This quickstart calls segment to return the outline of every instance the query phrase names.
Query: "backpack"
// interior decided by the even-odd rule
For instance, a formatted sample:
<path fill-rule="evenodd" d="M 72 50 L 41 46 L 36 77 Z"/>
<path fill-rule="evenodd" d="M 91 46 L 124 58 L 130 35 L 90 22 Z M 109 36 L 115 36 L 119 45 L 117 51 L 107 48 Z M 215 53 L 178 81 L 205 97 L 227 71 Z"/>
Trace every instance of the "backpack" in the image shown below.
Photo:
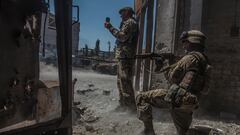
<path fill-rule="evenodd" d="M 200 60 L 201 65 L 200 63 L 201 69 L 201 73 L 204 78 L 203 77 L 204 81 L 204 82 L 202 90 L 200 92 L 201 94 L 206 95 L 209 93 L 210 89 L 210 87 L 212 79 L 211 80 L 212 74 L 212 70 L 213 68 L 210 62 L 209 61 L 207 56 L 199 52 L 191 52 L 190 55 L 194 56 L 199 62 Z"/>

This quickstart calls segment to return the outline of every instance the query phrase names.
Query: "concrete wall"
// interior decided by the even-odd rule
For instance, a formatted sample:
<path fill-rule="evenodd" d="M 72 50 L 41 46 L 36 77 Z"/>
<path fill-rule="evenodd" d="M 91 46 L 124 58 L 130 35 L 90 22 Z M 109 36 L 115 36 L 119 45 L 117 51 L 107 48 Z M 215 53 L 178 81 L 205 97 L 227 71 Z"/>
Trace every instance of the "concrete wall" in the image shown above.
<path fill-rule="evenodd" d="M 231 33 L 231 29 L 234 23 L 234 16 L 236 16 L 236 23 L 239 28 L 240 24 L 240 1 L 237 5 L 234 0 L 188 0 L 184 1 L 179 1 L 178 6 L 177 21 L 175 32 L 176 30 L 176 40 L 182 31 L 193 29 L 197 29 L 201 30 L 206 34 L 208 38 L 206 44 L 206 52 L 211 62 L 214 67 L 210 93 L 202 98 L 202 106 L 206 111 L 223 112 L 234 113 L 239 115 L 240 109 L 239 103 L 240 103 L 240 36 L 232 37 L 230 33 Z M 159 25 L 158 27 L 163 29 L 156 29 L 163 32 L 159 34 L 161 35 L 165 34 L 171 37 L 163 39 L 161 37 L 157 37 L 157 43 L 165 42 L 165 39 L 171 40 L 172 35 L 168 34 L 173 31 L 173 30 L 165 25 Z M 161 4 L 160 5 L 160 11 L 158 11 L 158 17 L 164 19 L 160 22 L 166 22 L 165 14 L 173 11 L 169 6 L 165 0 L 166 4 L 162 4 L 162 11 L 161 8 Z M 162 75 L 153 75 L 152 87 L 166 87 L 165 82 Z M 174 45 L 175 54 L 183 54 L 183 50 L 177 39 Z M 157 51 L 159 51 L 163 48 L 157 48 Z M 164 2 L 160 0 L 160 4 Z"/>
<path fill-rule="evenodd" d="M 204 106 L 208 109 L 216 111 L 222 111 L 236 113 L 240 113 L 240 105 L 239 107 L 240 99 L 240 64 L 239 66 L 240 60 L 240 36 L 231 37 L 230 32 L 231 34 L 231 28 L 233 25 L 235 13 L 235 5 L 238 10 L 237 13 L 237 21 L 238 27 L 240 24 L 240 9 L 240 3 L 236 5 L 235 0 L 228 0 L 230 1 L 222 0 L 204 0 L 203 21 L 202 27 L 204 31 L 208 37 L 207 43 L 207 53 L 214 67 L 213 76 L 214 81 L 211 86 L 211 91 L 205 102 L 206 106 Z"/>
<path fill-rule="evenodd" d="M 240 2 L 236 6 L 235 0 L 226 1 L 224 0 L 187 0 L 178 4 L 180 4 L 179 9 L 178 28 L 177 26 L 178 35 L 183 31 L 191 29 L 195 29 L 202 30 L 206 34 L 208 38 L 206 44 L 206 54 L 208 55 L 211 62 L 214 67 L 211 85 L 211 90 L 208 96 L 203 96 L 202 103 L 202 107 L 207 110 L 221 113 L 222 112 L 234 113 L 239 114 L 240 110 L 239 101 L 240 103 L 240 70 L 239 66 L 240 58 L 240 36 L 231 37 L 231 28 L 234 23 L 234 17 L 236 13 L 235 6 L 238 9 L 237 14 L 236 23 L 239 27 L 240 23 Z M 182 54 L 182 48 L 180 43 L 176 42 L 175 47 L 175 54 Z"/>
<path fill-rule="evenodd" d="M 156 18 L 157 20 L 155 37 L 156 37 L 154 42 L 155 44 L 155 52 L 158 53 L 170 53 L 174 52 L 175 37 L 176 23 L 177 1 L 175 0 L 158 0 L 157 11 L 156 15 L 157 14 Z M 153 89 L 161 87 L 167 87 L 167 82 L 163 76 L 162 74 L 152 74 L 151 78 L 150 89 Z"/>
<path fill-rule="evenodd" d="M 175 0 L 158 0 L 157 11 L 157 20 L 158 22 L 156 26 L 156 38 L 155 42 L 157 50 L 157 51 L 166 52 L 172 52 L 174 48 L 173 47 L 175 40 L 175 33 L 176 9 L 177 1 Z"/>

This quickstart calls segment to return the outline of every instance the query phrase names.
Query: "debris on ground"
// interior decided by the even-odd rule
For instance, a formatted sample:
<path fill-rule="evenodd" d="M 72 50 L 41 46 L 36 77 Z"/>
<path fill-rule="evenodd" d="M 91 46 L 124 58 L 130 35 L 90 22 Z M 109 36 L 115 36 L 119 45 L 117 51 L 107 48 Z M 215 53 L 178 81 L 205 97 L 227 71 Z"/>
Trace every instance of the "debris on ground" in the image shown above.
<path fill-rule="evenodd" d="M 86 124 L 85 127 L 86 131 L 91 132 L 95 132 L 95 130 L 93 126 Z"/>
<path fill-rule="evenodd" d="M 81 120 L 87 108 L 85 107 L 81 108 L 74 106 L 73 109 L 72 113 L 73 123 L 76 124 L 74 123 L 79 123 L 80 122 L 81 124 Z"/>
<path fill-rule="evenodd" d="M 139 121 L 135 113 L 131 113 L 128 111 L 120 111 L 116 110 L 117 106 L 119 105 L 118 101 L 119 95 L 116 82 L 117 78 L 116 76 L 106 75 L 96 73 L 92 71 L 73 70 L 73 77 L 78 78 L 75 87 L 80 90 L 75 90 L 74 100 L 76 105 L 73 108 L 73 119 L 74 123 L 73 130 L 73 135 L 137 135 L 143 128 L 143 123 Z M 210 118 L 206 115 L 197 115 L 198 118 L 194 118 L 192 124 L 194 129 L 194 125 L 207 125 L 213 128 L 212 134 L 219 135 L 214 131 L 222 132 L 226 135 L 240 135 L 240 125 L 236 119 L 229 121 L 222 119 L 225 118 L 232 119 L 236 117 L 231 114 L 225 113 L 221 113 L 221 117 L 214 118 Z M 177 135 L 175 126 L 172 121 L 170 113 L 167 111 L 162 110 L 158 110 L 155 113 L 153 108 L 154 127 L 156 134 L 161 135 Z M 53 70 L 50 71 L 41 75 L 41 76 L 44 81 L 44 77 L 50 78 L 53 80 L 58 80 L 58 74 L 57 69 L 53 75 Z M 110 95 L 106 96 L 103 93 L 104 90 L 110 90 Z M 95 84 L 93 86 L 88 84 Z M 88 125 L 86 128 L 86 123 Z"/>
<path fill-rule="evenodd" d="M 194 134 L 201 135 L 225 135 L 224 131 L 221 129 L 212 127 L 208 125 L 195 125 L 194 127 L 190 129 L 188 135 L 196 135 Z"/>
<path fill-rule="evenodd" d="M 112 75 L 116 75 L 117 73 L 117 64 L 115 63 L 99 63 L 101 64 L 97 64 L 92 67 L 93 70 L 98 72 L 99 73 Z"/>
<path fill-rule="evenodd" d="M 90 84 L 89 82 L 88 87 L 94 87 L 95 85 L 91 83 Z"/>
<path fill-rule="evenodd" d="M 103 95 L 109 96 L 111 92 L 110 90 L 103 90 Z"/>
<path fill-rule="evenodd" d="M 81 102 L 79 100 L 78 102 L 74 102 L 73 104 L 74 106 L 81 105 Z"/>
<path fill-rule="evenodd" d="M 88 116 L 84 116 L 83 118 L 85 122 L 90 123 L 97 122 L 95 121 L 99 120 L 99 117 L 91 115 L 86 115 Z"/>
<path fill-rule="evenodd" d="M 88 92 L 92 92 L 98 90 L 96 87 L 95 89 L 87 88 L 89 89 L 77 90 L 78 95 L 79 94 L 84 95 Z"/>
<path fill-rule="evenodd" d="M 118 127 L 119 123 L 111 123 L 109 126 L 109 130 L 116 133 L 117 132 L 116 128 Z"/>

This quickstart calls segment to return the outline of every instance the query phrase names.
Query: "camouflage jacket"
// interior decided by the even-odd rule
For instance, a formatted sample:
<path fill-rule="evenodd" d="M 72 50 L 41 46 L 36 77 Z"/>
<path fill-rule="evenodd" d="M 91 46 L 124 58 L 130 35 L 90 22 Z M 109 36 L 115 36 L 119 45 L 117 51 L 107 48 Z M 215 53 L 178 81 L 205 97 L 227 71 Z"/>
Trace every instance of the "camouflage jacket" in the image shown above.
<path fill-rule="evenodd" d="M 138 25 L 135 19 L 131 18 L 128 19 L 128 20 L 121 22 L 120 28 L 119 30 L 113 27 L 112 27 L 109 29 L 113 36 L 116 37 L 116 42 L 117 46 L 116 53 L 116 58 L 130 58 L 134 56 L 135 54 L 137 41 L 138 31 Z"/>
<path fill-rule="evenodd" d="M 205 73 L 206 69 L 208 65 L 209 64 L 208 59 L 203 53 L 197 52 L 191 52 L 186 55 L 180 60 L 175 64 L 172 65 L 170 69 L 166 73 L 167 80 L 171 83 L 169 84 L 175 84 L 184 89 L 194 94 L 198 95 L 202 90 L 204 86 L 206 80 L 205 79 L 206 74 Z"/>
<path fill-rule="evenodd" d="M 203 53 L 199 52 L 190 52 L 181 59 L 181 60 L 174 64 L 170 66 L 170 68 L 166 73 L 166 77 L 171 84 L 167 93 L 165 97 L 164 96 L 164 101 L 171 102 L 174 108 L 177 107 L 182 109 L 193 110 L 197 108 L 198 106 L 199 97 L 200 97 L 205 86 L 206 81 L 209 81 L 206 79 L 206 75 L 208 68 L 209 64 L 208 59 Z"/>

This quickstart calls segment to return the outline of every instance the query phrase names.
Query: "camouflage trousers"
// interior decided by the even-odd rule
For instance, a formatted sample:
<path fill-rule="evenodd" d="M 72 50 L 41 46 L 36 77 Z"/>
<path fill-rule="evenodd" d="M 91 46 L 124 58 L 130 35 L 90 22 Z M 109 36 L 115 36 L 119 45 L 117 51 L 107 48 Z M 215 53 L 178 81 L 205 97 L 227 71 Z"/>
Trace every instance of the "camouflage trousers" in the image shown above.
<path fill-rule="evenodd" d="M 144 92 L 138 95 L 137 94 L 136 101 L 137 109 L 138 113 L 138 117 L 141 121 L 146 122 L 152 122 L 152 106 L 159 108 L 169 108 L 170 110 L 173 121 L 179 135 L 186 135 L 187 132 L 191 124 L 192 120 L 192 118 L 193 110 L 181 109 L 172 107 L 172 104 L 166 102 L 164 99 L 167 93 L 167 90 L 163 89 L 156 89 L 158 90 L 147 91 L 149 92 Z"/>
<path fill-rule="evenodd" d="M 117 80 L 117 84 L 119 92 L 119 101 L 120 105 L 127 106 L 135 106 L 135 99 L 133 85 L 132 81 L 133 79 L 133 66 L 134 62 L 130 60 L 120 60 L 118 63 L 118 69 Z"/>

